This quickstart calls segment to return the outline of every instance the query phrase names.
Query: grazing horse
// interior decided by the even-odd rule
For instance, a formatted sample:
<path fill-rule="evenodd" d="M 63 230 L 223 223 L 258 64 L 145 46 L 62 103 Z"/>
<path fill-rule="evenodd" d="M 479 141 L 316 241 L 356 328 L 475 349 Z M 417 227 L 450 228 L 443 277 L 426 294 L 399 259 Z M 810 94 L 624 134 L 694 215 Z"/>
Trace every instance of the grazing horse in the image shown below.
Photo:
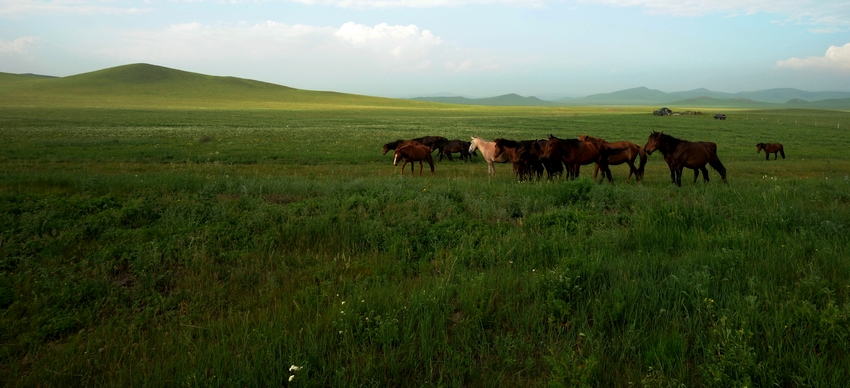
<path fill-rule="evenodd" d="M 533 140 L 527 140 L 519 142 L 500 138 L 494 140 L 496 147 L 494 156 L 498 157 L 504 154 L 508 156 L 514 167 L 514 172 L 518 177 L 520 181 L 524 181 L 526 174 L 530 179 L 536 174 L 539 180 L 541 178 L 544 167 L 540 159 L 542 151 L 538 142 Z"/>
<path fill-rule="evenodd" d="M 410 161 L 413 174 L 413 162 L 419 161 L 420 167 L 420 176 L 422 175 L 423 165 L 422 160 L 425 160 L 429 163 L 432 175 L 434 172 L 434 162 L 431 153 L 431 149 L 425 145 L 413 142 L 409 142 L 397 148 L 394 153 L 394 160 L 393 165 L 396 167 L 400 159 L 404 159 L 404 160 L 401 170 L 401 175 L 403 175 L 404 169 L 407 163 Z"/>
<path fill-rule="evenodd" d="M 492 176 L 495 175 L 494 163 L 505 163 L 509 161 L 507 155 L 503 154 L 495 156 L 496 143 L 491 141 L 487 141 L 481 138 L 472 135 L 469 150 L 470 153 L 474 153 L 476 150 L 480 150 L 482 156 L 488 165 L 488 176 Z"/>
<path fill-rule="evenodd" d="M 460 153 L 460 159 L 466 161 L 471 160 L 471 154 L 469 151 L 470 143 L 460 140 L 450 140 L 442 141 L 443 140 L 435 142 L 435 146 L 439 151 L 438 153 L 440 156 L 438 161 L 442 161 L 443 156 L 448 156 L 449 161 L 453 161 L 452 153 Z"/>
<path fill-rule="evenodd" d="M 643 179 L 646 162 L 646 153 L 643 147 L 627 141 L 623 141 L 611 143 L 604 139 L 586 135 L 579 135 L 578 139 L 584 141 L 593 141 L 605 143 L 610 147 L 615 148 L 625 148 L 622 152 L 608 156 L 608 165 L 618 165 L 625 163 L 629 166 L 630 170 L 627 181 L 629 182 L 633 174 L 638 182 Z M 599 166 L 597 165 L 594 172 L 594 181 L 596 180 Z M 639 166 L 635 167 L 635 160 L 640 156 Z"/>
<path fill-rule="evenodd" d="M 683 168 L 695 169 L 695 181 L 698 176 L 698 170 L 702 171 L 705 183 L 709 182 L 708 171 L 704 165 L 708 164 L 720 174 L 722 180 L 726 183 L 726 169 L 717 156 L 717 145 L 712 142 L 692 142 L 675 138 L 662 132 L 651 132 L 645 147 L 646 153 L 650 155 L 657 150 L 661 152 L 671 172 L 671 178 L 674 184 L 681 187 L 681 179 Z"/>
<path fill-rule="evenodd" d="M 543 158 L 550 159 L 558 159 L 562 160 L 567 170 L 567 177 L 573 179 L 579 176 L 581 165 L 596 163 L 603 172 L 603 177 L 607 176 L 609 181 L 613 184 L 613 179 L 608 166 L 608 156 L 622 152 L 625 148 L 612 148 L 607 143 L 583 141 L 576 139 L 560 139 L 550 134 L 544 151 Z"/>
<path fill-rule="evenodd" d="M 778 143 L 757 143 L 757 154 L 764 150 L 766 155 L 766 160 L 769 160 L 769 156 L 772 152 L 774 155 L 774 159 L 775 161 L 780 153 L 784 160 L 785 158 L 784 148 L 782 144 Z"/>

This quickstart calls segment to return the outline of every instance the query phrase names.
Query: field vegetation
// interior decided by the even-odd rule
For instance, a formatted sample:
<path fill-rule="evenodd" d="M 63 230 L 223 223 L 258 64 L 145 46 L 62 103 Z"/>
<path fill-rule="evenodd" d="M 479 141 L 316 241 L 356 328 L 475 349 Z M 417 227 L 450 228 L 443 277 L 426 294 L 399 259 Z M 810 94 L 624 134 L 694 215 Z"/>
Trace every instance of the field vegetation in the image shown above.
<path fill-rule="evenodd" d="M 81 99 L 44 106 L 6 102 L 0 108 L 0 377 L 7 386 L 713 386 L 842 386 L 850 379 L 850 232 L 850 134 L 850 113 L 804 110 L 728 111 L 725 122 L 706 116 L 653 117 L 650 108 L 465 107 L 340 95 L 334 100 L 252 107 L 242 99 L 173 106 L 152 97 L 122 100 Z M 614 185 L 588 180 L 593 168 L 585 165 L 580 180 L 516 182 L 508 165 L 496 165 L 497 177 L 488 179 L 484 162 L 437 162 L 435 175 L 402 176 L 381 151 L 382 143 L 426 135 L 527 139 L 586 134 L 643 144 L 652 130 L 687 139 L 715 141 L 729 175 L 727 185 L 710 169 L 712 182 L 673 186 L 660 153 L 650 156 L 644 183 L 626 182 L 626 167 L 613 166 Z M 783 142 L 788 159 L 765 161 L 754 145 L 759 142 Z M 49 98 L 32 91 L 31 102 Z"/>

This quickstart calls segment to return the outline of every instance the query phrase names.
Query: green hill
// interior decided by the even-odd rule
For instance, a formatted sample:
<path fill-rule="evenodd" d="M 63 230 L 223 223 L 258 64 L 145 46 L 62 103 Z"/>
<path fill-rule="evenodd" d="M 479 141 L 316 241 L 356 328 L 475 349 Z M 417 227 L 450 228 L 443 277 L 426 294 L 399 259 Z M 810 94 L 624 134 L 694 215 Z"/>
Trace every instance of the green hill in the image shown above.
<path fill-rule="evenodd" d="M 180 107 L 221 108 L 269 108 L 295 104 L 391 106 L 410 106 L 416 102 L 329 92 L 307 91 L 269 83 L 233 77 L 211 76 L 147 64 L 132 64 L 61 78 L 0 73 L 0 105 L 13 106 L 50 106 L 175 108 Z"/>

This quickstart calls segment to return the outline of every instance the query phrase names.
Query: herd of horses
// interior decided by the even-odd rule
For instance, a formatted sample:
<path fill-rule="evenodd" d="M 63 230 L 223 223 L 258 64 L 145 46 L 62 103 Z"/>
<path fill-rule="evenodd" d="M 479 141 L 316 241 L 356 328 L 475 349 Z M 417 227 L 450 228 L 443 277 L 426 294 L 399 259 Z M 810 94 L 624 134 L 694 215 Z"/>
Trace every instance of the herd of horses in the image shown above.
<path fill-rule="evenodd" d="M 399 161 L 403 161 L 401 171 L 402 176 L 407 163 L 411 163 L 411 173 L 415 173 L 414 162 L 419 162 L 421 176 L 424 161 L 428 163 L 433 174 L 434 170 L 433 150 L 439 150 L 440 161 L 445 156 L 452 160 L 451 153 L 459 153 L 461 160 L 468 160 L 479 151 L 488 165 L 488 176 L 495 176 L 494 163 L 512 163 L 514 173 L 519 180 L 541 179 L 545 170 L 549 179 L 564 175 L 569 179 L 577 178 L 582 165 L 595 164 L 594 182 L 597 178 L 598 172 L 602 170 L 602 178 L 614 183 L 609 166 L 624 164 L 629 166 L 628 182 L 634 175 L 637 182 L 643 180 L 647 156 L 656 151 L 660 152 L 668 165 L 673 183 L 680 187 L 684 168 L 694 170 L 694 183 L 701 172 L 706 183 L 710 180 L 706 165 L 710 166 L 719 173 L 722 180 L 726 183 L 726 169 L 717 155 L 717 146 L 715 142 L 687 141 L 653 130 L 644 146 L 625 141 L 609 142 L 601 138 L 585 135 L 570 139 L 560 139 L 550 134 L 546 140 L 525 140 L 519 141 L 501 138 L 490 141 L 473 136 L 470 142 L 452 140 L 439 136 L 429 136 L 408 140 L 398 140 L 383 145 L 383 153 L 394 150 L 393 166 L 398 166 Z M 757 152 L 765 151 L 767 159 L 774 153 L 774 161 L 779 153 L 785 159 L 784 147 L 778 143 L 757 143 Z"/>

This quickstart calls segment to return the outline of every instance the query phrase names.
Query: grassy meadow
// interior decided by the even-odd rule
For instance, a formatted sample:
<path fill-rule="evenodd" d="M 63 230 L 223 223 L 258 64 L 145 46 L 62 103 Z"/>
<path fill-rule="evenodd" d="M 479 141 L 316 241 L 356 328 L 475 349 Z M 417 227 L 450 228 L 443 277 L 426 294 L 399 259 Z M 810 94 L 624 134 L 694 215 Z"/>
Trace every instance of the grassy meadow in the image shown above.
<path fill-rule="evenodd" d="M 850 129 L 850 114 L 836 110 L 725 111 L 728 121 L 712 120 L 711 115 L 654 117 L 650 108 L 494 108 L 367 100 L 363 104 L 347 103 L 199 108 L 180 106 L 132 107 L 6 105 L 0 106 L 0 381 L 6 386 L 507 386 L 671 387 L 842 386 L 850 379 Z M 496 165 L 497 177 L 489 179 L 485 162 L 437 162 L 435 175 L 402 176 L 380 146 L 395 139 L 437 135 L 468 140 L 470 135 L 522 139 L 591 135 L 643 144 L 652 130 L 686 139 L 715 141 L 729 175 L 727 185 L 710 169 L 711 182 L 693 184 L 687 171 L 681 189 L 673 186 L 661 154 L 650 155 L 644 183 L 626 182 L 627 166 L 612 166 L 615 184 L 598 184 L 588 179 L 593 166 L 584 166 L 581 179 L 517 183 L 506 164 Z M 754 145 L 759 142 L 783 142 L 788 159 L 765 161 Z"/>

